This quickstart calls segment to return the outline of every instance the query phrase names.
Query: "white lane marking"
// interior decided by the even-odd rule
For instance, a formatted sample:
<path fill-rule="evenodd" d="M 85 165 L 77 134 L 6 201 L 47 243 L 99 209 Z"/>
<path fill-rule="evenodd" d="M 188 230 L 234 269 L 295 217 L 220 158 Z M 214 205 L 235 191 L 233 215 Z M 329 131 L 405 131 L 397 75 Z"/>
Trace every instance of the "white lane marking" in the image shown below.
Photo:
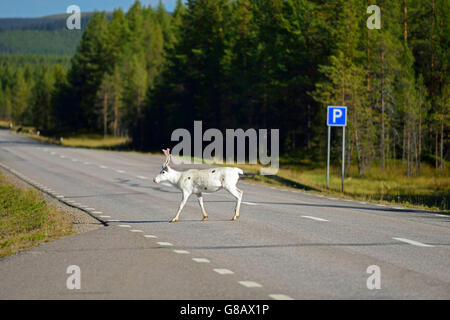
<path fill-rule="evenodd" d="M 131 228 L 131 226 L 129 225 L 118 225 L 118 227 L 127 228 Z"/>
<path fill-rule="evenodd" d="M 294 299 L 286 295 L 282 294 L 271 294 L 268 296 L 275 300 L 294 300 Z"/>
<path fill-rule="evenodd" d="M 82 163 L 85 165 L 89 165 L 91 163 L 87 162 Z"/>
<path fill-rule="evenodd" d="M 220 274 L 223 275 L 233 274 L 234 272 L 230 270 L 226 269 L 213 269 L 214 272 L 215 270 L 215 272 Z"/>
<path fill-rule="evenodd" d="M 64 198 L 64 196 L 62 195 L 58 195 L 55 197 L 60 198 Z"/>
<path fill-rule="evenodd" d="M 404 238 L 394 238 L 392 239 L 407 243 L 413 245 L 423 247 L 435 247 L 432 245 L 430 245 L 419 242 L 412 240 Z"/>
<path fill-rule="evenodd" d="M 161 246 L 173 246 L 173 244 L 168 242 L 156 242 Z"/>
<path fill-rule="evenodd" d="M 148 238 L 157 238 L 157 236 L 153 235 L 146 235 L 143 237 Z"/>
<path fill-rule="evenodd" d="M 106 215 L 102 215 L 99 217 L 104 218 L 111 218 L 111 216 Z"/>
<path fill-rule="evenodd" d="M 205 258 L 192 258 L 192 260 L 198 263 L 210 263 L 210 260 L 209 260 Z"/>
<path fill-rule="evenodd" d="M 132 231 L 130 232 L 139 233 L 143 233 L 143 231 L 141 230 L 134 229 L 129 231 Z"/>
<path fill-rule="evenodd" d="M 148 177 L 142 176 L 137 176 L 137 178 L 145 180 L 149 178 Z"/>
<path fill-rule="evenodd" d="M 443 217 L 450 217 L 446 215 L 436 214 L 436 216 Z"/>
<path fill-rule="evenodd" d="M 399 210 L 403 210 L 405 208 L 399 207 L 392 207 L 395 209 Z"/>
<path fill-rule="evenodd" d="M 328 220 L 324 219 L 311 216 L 301 216 L 304 218 L 310 219 L 323 222 L 328 222 Z"/>
<path fill-rule="evenodd" d="M 253 288 L 262 287 L 262 285 L 256 282 L 250 281 L 238 281 L 241 285 L 246 287 L 249 288 Z"/>
<path fill-rule="evenodd" d="M 86 210 L 90 211 L 94 211 L 97 209 L 93 208 L 86 208 Z"/>
<path fill-rule="evenodd" d="M 110 220 L 106 220 L 109 222 L 119 222 L 122 220 L 117 220 L 114 219 Z"/>
<path fill-rule="evenodd" d="M 258 205 L 258 204 L 251 202 L 243 202 L 241 203 L 254 206 Z"/>
<path fill-rule="evenodd" d="M 75 201 L 71 200 L 67 200 L 67 202 L 71 203 L 75 203 Z"/>
<path fill-rule="evenodd" d="M 60 158 L 65 158 L 65 156 L 61 155 Z"/>
<path fill-rule="evenodd" d="M 100 211 L 93 211 L 94 214 L 101 214 L 104 212 Z"/>
<path fill-rule="evenodd" d="M 102 165 L 98 166 L 103 169 L 107 169 L 109 167 Z"/>
<path fill-rule="evenodd" d="M 175 253 L 180 254 L 190 254 L 190 252 L 185 250 L 174 250 Z"/>
<path fill-rule="evenodd" d="M 117 173 L 121 173 L 122 174 L 126 172 L 123 170 L 116 170 Z"/>
<path fill-rule="evenodd" d="M 55 155 L 55 152 L 51 152 L 51 155 Z"/>
<path fill-rule="evenodd" d="M 358 203 L 363 204 L 368 204 L 365 202 L 361 202 L 361 201 Z"/>

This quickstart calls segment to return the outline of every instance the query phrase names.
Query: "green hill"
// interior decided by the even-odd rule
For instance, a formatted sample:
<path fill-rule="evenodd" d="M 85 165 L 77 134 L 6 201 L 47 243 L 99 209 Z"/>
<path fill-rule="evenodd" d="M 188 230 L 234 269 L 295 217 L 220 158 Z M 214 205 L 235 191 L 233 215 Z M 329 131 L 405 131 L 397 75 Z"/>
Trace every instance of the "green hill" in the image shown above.
<path fill-rule="evenodd" d="M 80 40 L 84 29 L 93 13 L 83 13 L 81 20 L 81 30 L 68 30 L 66 27 L 66 20 L 69 14 L 62 14 L 54 15 L 38 18 L 0 18 L 0 53 L 19 54 L 40 54 L 63 55 L 73 55 Z"/>

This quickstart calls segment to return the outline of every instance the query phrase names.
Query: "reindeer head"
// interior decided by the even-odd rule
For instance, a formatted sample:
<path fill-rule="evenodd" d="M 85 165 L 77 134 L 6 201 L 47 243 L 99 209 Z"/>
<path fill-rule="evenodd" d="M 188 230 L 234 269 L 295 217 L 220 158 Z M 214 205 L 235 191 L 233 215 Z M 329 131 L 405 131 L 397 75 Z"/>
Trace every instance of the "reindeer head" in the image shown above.
<path fill-rule="evenodd" d="M 167 181 L 171 181 L 171 179 L 173 175 L 173 171 L 169 166 L 171 159 L 170 149 L 164 149 L 162 150 L 166 157 L 166 159 L 162 167 L 161 173 L 152 180 L 156 183 L 164 182 Z"/>

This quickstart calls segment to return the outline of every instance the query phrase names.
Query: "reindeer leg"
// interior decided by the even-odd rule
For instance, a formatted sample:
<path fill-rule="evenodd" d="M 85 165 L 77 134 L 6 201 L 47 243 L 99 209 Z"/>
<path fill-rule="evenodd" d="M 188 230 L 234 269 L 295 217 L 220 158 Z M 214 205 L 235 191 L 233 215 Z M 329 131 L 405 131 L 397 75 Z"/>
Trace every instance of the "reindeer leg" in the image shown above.
<path fill-rule="evenodd" d="M 232 220 L 232 221 L 236 221 L 240 216 L 240 207 L 242 199 L 243 193 L 243 191 L 238 189 L 239 188 L 235 187 L 231 189 L 227 189 L 237 200 L 237 202 L 235 210 L 235 215 Z"/>
<path fill-rule="evenodd" d="M 179 217 L 181 212 L 185 205 L 187 201 L 191 194 L 183 192 L 183 198 L 180 204 L 177 214 L 174 219 L 173 218 L 170 222 L 174 223 L 179 221 Z"/>
<path fill-rule="evenodd" d="M 204 207 L 202 194 L 200 193 L 201 194 L 197 194 L 198 200 L 200 206 L 202 211 L 203 217 L 202 221 L 206 221 L 208 219 L 208 215 Z"/>

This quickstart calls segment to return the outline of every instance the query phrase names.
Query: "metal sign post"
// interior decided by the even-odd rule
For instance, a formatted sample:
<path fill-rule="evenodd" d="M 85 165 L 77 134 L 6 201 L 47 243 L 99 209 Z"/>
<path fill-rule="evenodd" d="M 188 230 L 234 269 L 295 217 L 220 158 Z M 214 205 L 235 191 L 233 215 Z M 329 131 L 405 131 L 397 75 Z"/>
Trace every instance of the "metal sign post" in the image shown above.
<path fill-rule="evenodd" d="M 345 129 L 347 122 L 347 107 L 333 106 L 329 106 L 327 110 L 328 141 L 327 162 L 327 190 L 329 187 L 329 176 L 330 168 L 329 170 L 330 162 L 330 151 L 331 129 L 332 126 L 339 127 L 343 127 L 342 157 L 342 192 L 344 192 L 344 187 L 345 165 Z"/>
<path fill-rule="evenodd" d="M 328 190 L 329 186 L 329 177 L 330 169 L 329 171 L 330 155 L 330 149 L 331 131 L 331 126 L 328 126 L 328 137 L 327 160 L 327 182 L 326 187 Z"/>

